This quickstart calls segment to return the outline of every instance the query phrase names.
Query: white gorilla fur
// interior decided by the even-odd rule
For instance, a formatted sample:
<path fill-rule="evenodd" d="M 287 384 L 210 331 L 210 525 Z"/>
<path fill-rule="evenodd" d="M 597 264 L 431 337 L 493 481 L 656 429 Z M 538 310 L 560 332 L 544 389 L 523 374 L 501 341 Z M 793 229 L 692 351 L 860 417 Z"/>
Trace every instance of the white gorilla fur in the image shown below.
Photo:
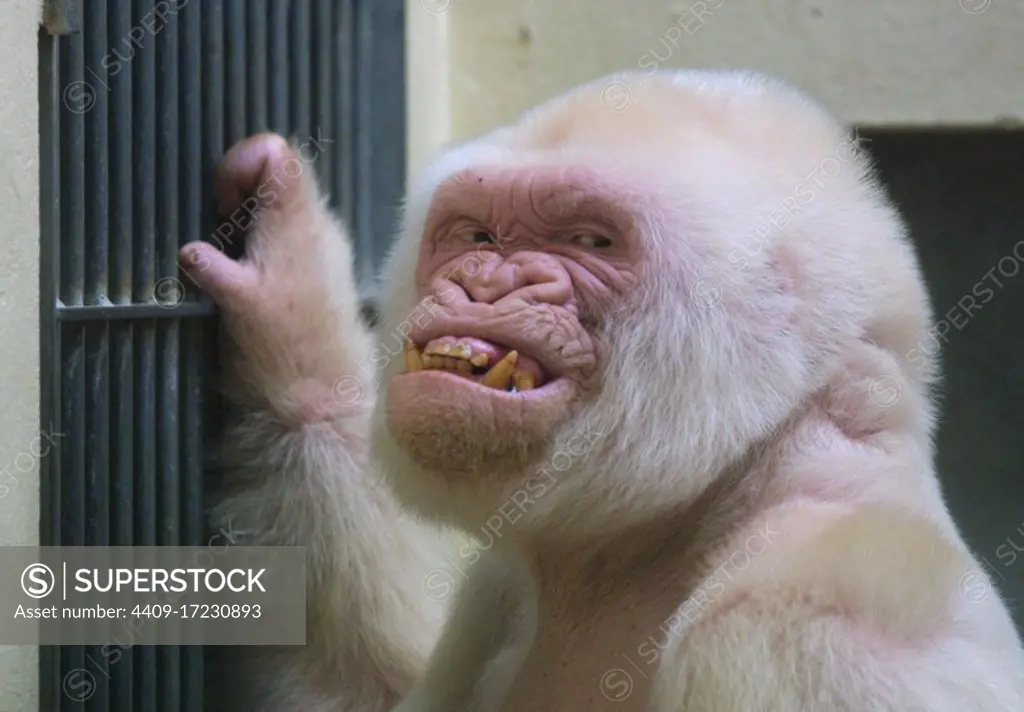
<path fill-rule="evenodd" d="M 696 72 L 622 73 L 587 84 L 535 108 L 515 123 L 445 152 L 429 167 L 409 196 L 400 233 L 384 272 L 379 346 L 361 339 L 348 244 L 320 201 L 297 220 L 318 236 L 316 260 L 334 270 L 327 281 L 347 371 L 364 379 L 366 398 L 329 421 L 291 423 L 254 409 L 229 430 L 225 465 L 242 475 L 216 515 L 254 534 L 252 543 L 309 546 L 309 643 L 304 650 L 262 650 L 257 665 L 245 657 L 249 709 L 360 712 L 393 709 L 422 712 L 615 709 L 656 711 L 1017 712 L 1024 709 L 1024 654 L 1006 607 L 994 590 L 982 600 L 962 595 L 963 581 L 988 583 L 945 507 L 933 464 L 935 363 L 919 357 L 932 317 L 917 260 L 901 222 L 848 130 L 796 90 L 759 74 Z M 608 353 L 600 391 L 552 436 L 550 453 L 530 467 L 536 472 L 577 432 L 592 433 L 547 493 L 525 507 L 467 562 L 465 545 L 443 533 L 448 526 L 474 534 L 523 486 L 523 476 L 444 480 L 428 476 L 395 444 L 383 422 L 384 398 L 353 363 L 370 364 L 386 344 L 390 353 L 421 298 L 413 288 L 417 249 L 434 189 L 445 178 L 471 165 L 528 166 L 542 163 L 596 167 L 638 187 L 645 242 L 657 257 L 640 265 L 641 284 L 604 326 Z M 646 547 L 674 519 L 690 527 L 673 546 L 696 552 L 672 578 L 676 624 L 648 677 L 623 701 L 611 703 L 601 693 L 603 659 L 590 678 L 586 664 L 567 663 L 572 683 L 551 681 L 552 698 L 515 696 L 510 691 L 547 684 L 525 663 L 540 636 L 532 557 L 541 545 L 581 559 L 594 547 L 654 556 Z M 709 597 L 710 579 L 766 525 L 773 537 Z M 457 596 L 436 603 L 425 580 L 443 570 L 462 580 L 454 565 L 470 574 Z M 376 374 L 380 392 L 404 368 L 399 354 Z M 295 227 L 264 219 L 254 227 L 284 241 Z M 628 108 L 601 106 L 611 85 L 630 100 Z M 653 630 L 617 640 L 626 655 Z M 585 660 L 592 648 L 586 639 L 569 654 Z M 590 601 L 598 617 L 617 613 Z M 233 309 L 221 304 L 230 330 Z"/>

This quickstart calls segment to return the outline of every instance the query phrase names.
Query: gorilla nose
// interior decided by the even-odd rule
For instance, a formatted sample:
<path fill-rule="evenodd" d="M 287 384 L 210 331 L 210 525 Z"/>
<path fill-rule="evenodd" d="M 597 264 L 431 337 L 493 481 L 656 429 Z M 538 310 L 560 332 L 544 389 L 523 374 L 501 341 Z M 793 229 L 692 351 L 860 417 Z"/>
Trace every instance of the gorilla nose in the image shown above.
<path fill-rule="evenodd" d="M 472 274 L 463 273 L 460 280 L 468 298 L 472 301 L 492 304 L 504 298 L 515 295 L 528 301 L 561 305 L 572 299 L 573 292 L 571 279 L 563 264 L 556 258 L 545 253 L 521 251 L 511 254 L 507 258 L 496 256 Z"/>

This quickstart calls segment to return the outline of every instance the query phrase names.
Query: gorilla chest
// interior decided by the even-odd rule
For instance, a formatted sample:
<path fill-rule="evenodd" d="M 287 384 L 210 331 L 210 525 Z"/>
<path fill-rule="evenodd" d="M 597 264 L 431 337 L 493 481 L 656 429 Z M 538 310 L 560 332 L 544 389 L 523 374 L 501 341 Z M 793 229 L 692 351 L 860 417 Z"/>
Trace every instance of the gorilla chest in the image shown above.
<path fill-rule="evenodd" d="M 569 712 L 579 710 L 598 712 L 647 712 L 651 685 L 673 640 L 673 631 L 665 621 L 670 619 L 679 602 L 672 600 L 635 606 L 628 602 L 584 612 L 566 611 L 545 616 L 538 626 L 534 642 L 522 665 L 511 682 L 501 712 Z"/>

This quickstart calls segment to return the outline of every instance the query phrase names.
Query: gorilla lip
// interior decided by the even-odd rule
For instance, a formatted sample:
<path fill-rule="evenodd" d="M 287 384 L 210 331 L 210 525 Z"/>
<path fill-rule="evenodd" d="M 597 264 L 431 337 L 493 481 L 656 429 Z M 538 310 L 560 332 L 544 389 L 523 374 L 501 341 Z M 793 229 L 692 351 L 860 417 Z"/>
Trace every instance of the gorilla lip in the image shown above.
<path fill-rule="evenodd" d="M 563 378 L 558 378 L 526 391 L 518 390 L 514 386 L 508 389 L 501 389 L 485 385 L 479 380 L 467 377 L 456 372 L 437 369 L 412 372 L 407 371 L 397 377 L 401 379 L 433 379 L 440 384 L 448 383 L 450 387 L 457 384 L 470 387 L 474 390 L 483 392 L 489 397 L 509 401 L 520 399 L 539 399 L 546 400 L 557 394 L 567 398 L 570 394 L 567 389 L 568 381 Z"/>

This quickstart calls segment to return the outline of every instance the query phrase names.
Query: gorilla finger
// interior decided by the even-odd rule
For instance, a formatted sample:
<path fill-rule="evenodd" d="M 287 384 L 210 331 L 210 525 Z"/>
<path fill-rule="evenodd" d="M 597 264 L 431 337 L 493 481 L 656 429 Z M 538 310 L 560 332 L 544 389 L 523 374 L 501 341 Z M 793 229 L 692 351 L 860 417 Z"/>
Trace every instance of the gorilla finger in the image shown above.
<path fill-rule="evenodd" d="M 215 171 L 214 186 L 218 209 L 221 215 L 230 216 L 241 209 L 251 214 L 272 207 L 289 198 L 289 192 L 294 195 L 299 187 L 302 168 L 297 152 L 283 136 L 271 133 L 263 133 L 239 141 L 226 154 Z"/>
<path fill-rule="evenodd" d="M 254 274 L 252 268 L 232 259 L 209 243 L 198 241 L 186 244 L 179 252 L 180 263 L 187 275 L 199 288 L 212 297 L 219 306 L 229 309 L 240 304 L 254 287 Z"/>

